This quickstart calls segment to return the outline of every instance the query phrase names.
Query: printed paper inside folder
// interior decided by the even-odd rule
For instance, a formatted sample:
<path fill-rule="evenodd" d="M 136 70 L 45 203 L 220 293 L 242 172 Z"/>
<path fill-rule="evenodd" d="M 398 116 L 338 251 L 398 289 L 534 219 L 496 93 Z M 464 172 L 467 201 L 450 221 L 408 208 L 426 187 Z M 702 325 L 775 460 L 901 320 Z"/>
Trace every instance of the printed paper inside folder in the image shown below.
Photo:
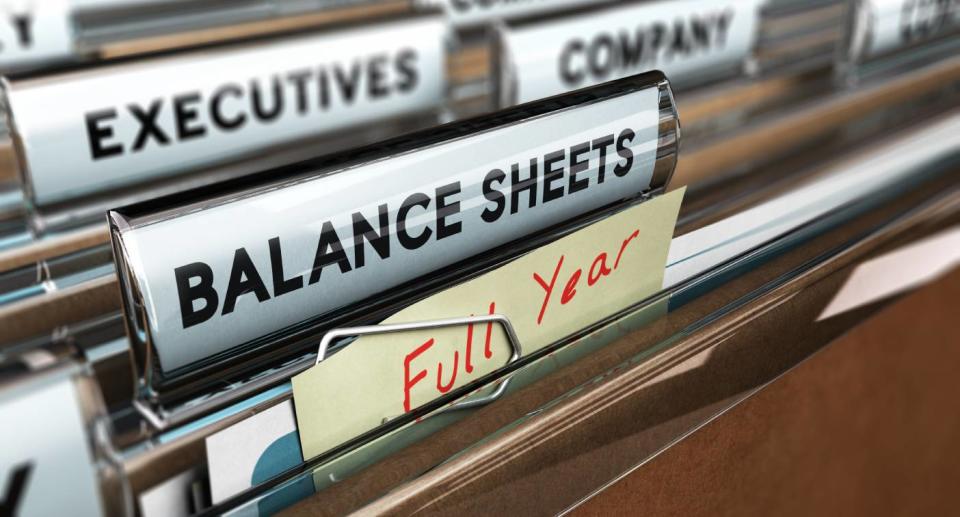
<path fill-rule="evenodd" d="M 555 241 L 483 275 L 443 291 L 413 305 L 385 320 L 383 324 L 437 320 L 475 315 L 502 314 L 511 320 L 525 356 L 656 293 L 661 288 L 667 254 L 685 189 L 679 189 L 630 208 Z M 464 326 L 364 336 L 293 379 L 294 401 L 304 459 L 309 459 L 497 369 L 507 363 L 512 351 L 503 328 L 495 322 Z"/>

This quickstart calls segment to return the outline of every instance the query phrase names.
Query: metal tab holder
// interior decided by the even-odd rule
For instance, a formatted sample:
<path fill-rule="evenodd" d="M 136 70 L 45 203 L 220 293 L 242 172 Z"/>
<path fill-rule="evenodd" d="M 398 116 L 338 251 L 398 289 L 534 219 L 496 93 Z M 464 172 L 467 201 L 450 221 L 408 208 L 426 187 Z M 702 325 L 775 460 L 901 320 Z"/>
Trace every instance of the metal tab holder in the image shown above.
<path fill-rule="evenodd" d="M 947 57 L 956 56 L 960 50 L 960 1 L 954 0 L 923 2 L 911 0 L 857 0 L 852 2 L 853 7 L 837 69 L 837 81 L 852 88 L 862 82 L 893 75 L 930 64 Z"/>
<path fill-rule="evenodd" d="M 490 62 L 495 77 L 492 82 L 494 105 L 503 107 L 646 70 L 659 69 L 666 73 L 678 91 L 698 90 L 704 87 L 765 77 L 803 74 L 831 68 L 844 31 L 845 4 L 839 0 L 798 1 L 794 0 L 754 0 L 743 2 L 633 1 L 577 7 L 544 15 L 498 21 L 492 37 Z M 686 34 L 705 33 L 705 38 L 685 43 L 696 51 L 674 51 L 669 48 L 670 35 L 655 42 L 650 34 L 657 29 L 671 31 L 675 24 L 697 25 Z"/>
<path fill-rule="evenodd" d="M 139 403 L 155 408 L 176 406 L 215 386 L 239 382 L 309 354 L 317 337 L 330 329 L 380 321 L 413 301 L 484 271 L 662 191 L 674 169 L 679 145 L 679 127 L 670 88 L 660 73 L 640 75 L 482 117 L 441 126 L 359 151 L 305 163 L 302 168 L 268 171 L 259 176 L 261 184 L 238 191 L 207 191 L 208 197 L 188 204 L 172 199 L 111 212 L 115 252 L 132 349 L 140 380 Z M 391 285 L 364 286 L 370 269 L 350 269 L 353 281 L 344 285 L 331 269 L 322 276 L 289 266 L 286 275 L 302 274 L 300 288 L 270 303 L 292 304 L 281 319 L 258 316 L 259 306 L 238 303 L 236 311 L 254 311 L 238 321 L 238 312 L 226 314 L 228 322 L 246 322 L 230 331 L 216 331 L 195 348 L 187 342 L 226 322 L 213 311 L 192 329 L 183 327 L 178 307 L 176 285 L 167 285 L 173 270 L 143 263 L 144 252 L 155 244 L 169 250 L 173 242 L 161 235 L 178 225 L 214 229 L 218 224 L 200 222 L 238 208 L 243 219 L 253 216 L 247 205 L 271 210 L 270 218 L 259 218 L 271 240 L 279 231 L 284 258 L 307 250 L 312 264 L 318 237 L 305 222 L 347 216 L 362 206 L 381 206 L 389 220 L 404 219 L 410 208 L 389 216 L 410 191 L 415 195 L 420 184 L 432 194 L 442 182 L 461 181 L 459 195 L 437 190 L 445 205 L 459 198 L 458 205 L 479 207 L 456 217 L 463 225 L 437 246 L 420 225 L 402 230 L 407 236 L 422 235 L 416 258 L 398 245 L 388 258 L 372 254 L 365 262 L 386 260 L 403 270 L 390 277 Z M 516 207 L 528 228 L 538 227 L 537 233 L 516 227 L 507 233 L 499 223 L 515 215 L 504 209 L 503 220 L 480 221 L 481 182 L 486 171 L 496 171 L 530 151 L 532 157 L 551 149 L 580 145 L 585 138 L 541 132 L 540 126 L 572 122 L 583 131 L 595 126 L 599 136 L 628 131 L 637 150 L 630 173 L 625 135 L 618 155 L 620 188 L 609 180 L 594 185 L 584 196 L 553 201 L 554 212 L 569 202 L 569 210 L 552 214 L 533 210 L 527 218 L 527 204 Z M 376 178 L 377 187 L 394 193 L 396 205 L 383 199 L 371 199 L 365 178 Z M 340 287 L 327 287 L 324 296 L 294 301 L 328 277 Z M 338 201 L 334 203 L 292 205 L 283 198 L 289 195 Z M 475 142 L 492 150 L 463 154 L 449 149 L 465 149 Z M 595 168 L 583 170 L 592 177 L 604 155 L 590 152 Z M 191 253 L 214 240 L 191 238 Z M 231 243 L 201 252 L 217 254 L 237 246 Z M 287 210 L 291 207 L 324 212 L 296 214 Z M 432 206 L 432 201 L 416 198 L 419 206 Z M 178 230 L 171 236 L 175 241 L 188 235 Z M 159 301 L 160 313 L 147 307 Z M 389 228 L 381 239 L 396 237 Z M 251 226 L 243 237 L 251 242 Z M 511 142 L 511 150 L 502 149 L 505 141 Z M 398 181 L 395 187 L 384 187 L 384 183 Z M 214 398 L 228 403 L 232 396 Z M 330 187 L 342 194 L 329 196 Z M 174 297 L 160 302 L 158 295 Z M 501 132 L 510 139 L 497 140 Z M 156 281 L 162 289 L 148 287 Z"/>
<path fill-rule="evenodd" d="M 132 506 L 128 487 L 119 456 L 112 446 L 111 427 L 97 384 L 87 367 L 74 361 L 55 349 L 33 349 L 17 355 L 5 354 L 0 359 L 0 418 L 3 422 L 0 435 L 8 445 L 0 450 L 0 469 L 12 490 L 6 492 L 17 499 L 3 501 L 16 515 L 85 514 L 130 515 Z"/>
<path fill-rule="evenodd" d="M 334 2 L 255 0 L 216 0 L 200 2 L 184 2 L 179 0 L 86 0 L 79 2 L 65 0 L 51 0 L 42 2 L 14 2 L 8 6 L 5 16 L 30 18 L 31 23 L 20 30 L 28 32 L 19 35 L 12 30 L 8 36 L 19 41 L 0 41 L 5 46 L 0 61 L 0 73 L 18 75 L 117 61 L 199 47 L 303 30 L 324 30 L 343 23 L 383 20 L 385 16 L 405 15 L 415 11 L 410 0 L 343 0 Z M 7 170 L 5 157 L 0 172 L 0 250 L 32 242 L 38 229 L 77 225 L 77 214 L 70 218 L 56 217 L 48 224 L 30 223 L 24 214 L 23 184 L 18 171 Z M 0 122 L 0 154 L 13 153 L 6 119 Z M 81 218 L 90 223 L 89 215 Z M 19 27 L 11 20 L 10 27 Z M 43 235 L 54 233 L 47 229 Z"/>
<path fill-rule="evenodd" d="M 633 62 L 630 71 L 659 67 L 653 52 L 642 53 L 633 43 L 642 42 L 654 23 L 693 23 L 710 14 L 736 24 L 737 37 L 730 36 L 733 27 L 724 32 L 733 46 L 707 46 L 685 59 L 673 60 L 663 67 L 681 96 L 687 150 L 715 141 L 758 121 L 785 114 L 799 104 L 821 98 L 835 90 L 833 67 L 838 47 L 843 36 L 847 10 L 845 2 L 834 0 L 810 2 L 791 0 L 769 0 L 760 2 L 696 4 L 682 1 L 684 12 L 697 13 L 700 17 L 676 18 L 653 15 L 678 2 L 603 3 L 541 17 L 522 18 L 495 23 L 490 44 L 489 66 L 493 73 L 487 92 L 491 106 L 505 106 L 545 92 L 539 83 L 551 83 L 550 90 L 559 90 L 575 86 L 558 79 L 563 59 L 572 59 L 574 76 L 584 72 L 583 82 L 588 82 L 589 50 L 606 53 L 605 42 L 613 41 L 611 63 Z M 608 23 L 590 24 L 591 17 L 607 13 Z M 624 71 L 614 67 L 603 76 L 610 78 Z M 644 12 L 650 14 L 627 16 L 628 11 Z M 533 48 L 548 47 L 548 51 L 537 53 Z"/>
<path fill-rule="evenodd" d="M 650 146 L 649 177 L 638 176 L 651 183 L 626 198 L 623 188 L 619 189 L 614 203 L 586 213 L 563 224 L 550 226 L 549 230 L 533 238 L 506 244 L 463 267 L 446 268 L 441 274 L 402 292 L 388 293 L 389 303 L 374 309 L 363 303 L 354 315 L 354 321 L 371 321 L 398 307 L 398 300 L 415 301 L 416 296 L 425 296 L 455 282 L 483 272 L 544 243 L 580 228 L 626 206 L 640 202 L 663 190 L 672 172 L 679 143 L 679 128 L 672 96 L 666 80 L 659 74 L 649 74 L 580 92 L 567 98 L 558 98 L 482 119 L 468 121 L 461 126 L 449 126 L 426 133 L 434 139 L 418 140 L 417 135 L 388 143 L 388 150 L 394 152 L 407 146 L 416 149 L 418 143 L 434 150 L 445 137 L 474 133 L 499 126 L 528 119 L 548 121 L 553 110 L 569 115 L 584 114 L 576 108 L 597 106 L 614 99 L 622 101 L 609 105 L 620 117 L 638 108 L 650 112 L 642 117 L 643 124 L 629 124 L 636 129 L 656 128 L 642 143 L 658 142 Z M 280 344 L 304 344 L 273 352 L 266 350 L 261 354 L 269 361 L 237 367 L 216 365 L 198 375 L 200 387 L 185 384 L 172 393 L 155 392 L 159 397 L 151 399 L 141 376 L 135 390 L 138 406 L 151 428 L 138 435 L 125 433 L 120 446 L 129 447 L 167 433 L 220 409 L 228 410 L 248 397 L 283 384 L 293 374 L 315 364 L 316 338 L 305 336 L 303 332 Z M 103 342 L 103 347 L 91 346 L 106 355 L 115 356 Z M 160 445 L 150 451 L 151 456 L 168 450 Z M 160 463 L 149 463 L 150 470 L 160 471 Z M 631 105 L 631 110 L 623 109 L 622 102 Z M 494 393 L 501 393 L 507 386 L 500 386 Z M 227 384 L 227 388 L 217 391 L 215 387 Z M 170 398 L 162 399 L 163 394 L 171 394 Z M 457 406 L 462 410 L 472 404 Z M 637 98 L 632 95 L 645 92 Z"/>
<path fill-rule="evenodd" d="M 46 0 L 4 3 L 4 18 L 9 17 L 9 29 L 0 36 L 3 52 L 0 56 L 0 73 L 6 75 L 46 71 L 166 53 L 174 51 L 302 30 L 322 30 L 332 25 L 407 14 L 415 10 L 411 0 L 341 0 L 337 1 L 207 0 L 200 2 L 184 2 L 180 0 Z M 35 237 L 30 232 L 32 227 L 23 216 L 24 197 L 17 171 L 7 170 L 5 157 L 0 172 L 0 250 L 28 243 Z M 0 154 L 12 153 L 7 120 L 0 120 Z M 17 24 L 18 20 L 30 19 L 29 24 Z"/>
<path fill-rule="evenodd" d="M 22 201 L 0 209 L 0 246 L 15 247 L 75 230 L 101 226 L 105 210 L 235 179 L 267 169 L 374 142 L 437 124 L 447 114 L 447 57 L 457 44 L 440 11 L 409 11 L 361 17 L 350 7 L 351 15 L 323 16 L 322 30 L 293 29 L 278 33 L 263 33 L 146 56 L 120 57 L 107 61 L 12 75 L 4 81 L 0 101 L 12 143 L 14 164 L 19 177 L 14 188 L 22 189 Z M 349 65 L 351 56 L 330 49 L 352 48 L 364 68 L 355 77 L 378 76 L 376 87 L 339 87 L 332 69 Z M 305 96 L 307 89 L 320 89 L 325 95 Z"/>

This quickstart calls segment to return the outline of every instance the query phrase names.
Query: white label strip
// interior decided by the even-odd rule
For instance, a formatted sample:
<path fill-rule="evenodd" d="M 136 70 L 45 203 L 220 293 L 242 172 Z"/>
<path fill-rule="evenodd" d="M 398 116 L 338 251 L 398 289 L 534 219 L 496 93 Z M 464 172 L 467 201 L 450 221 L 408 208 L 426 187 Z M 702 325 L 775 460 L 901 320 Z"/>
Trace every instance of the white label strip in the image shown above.
<path fill-rule="evenodd" d="M 759 0 L 718 1 L 710 0 L 676 0 L 635 4 L 625 7 L 612 7 L 586 15 L 579 15 L 539 24 L 529 24 L 505 29 L 502 35 L 512 78 L 515 82 L 517 102 L 525 102 L 658 68 L 675 84 L 690 78 L 702 77 L 719 70 L 738 68 L 750 53 L 756 33 Z"/>
<path fill-rule="evenodd" d="M 68 0 L 0 0 L 0 73 L 70 56 L 73 51 L 71 14 Z"/>
<path fill-rule="evenodd" d="M 438 108 L 444 100 L 446 27 L 441 16 L 336 32 L 286 39 L 91 69 L 58 77 L 13 83 L 8 94 L 9 106 L 22 143 L 34 200 L 40 205 L 191 169 L 245 153 L 378 120 Z"/>
<path fill-rule="evenodd" d="M 88 438 L 72 378 L 68 375 L 57 374 L 29 380 L 27 385 L 19 385 L 0 395 L 0 443 L 4 444 L 0 449 L 0 487 L 4 490 L 0 497 L 5 515 L 38 516 L 58 515 L 99 516 L 103 513 Z"/>
<path fill-rule="evenodd" d="M 960 264 L 960 227 L 955 227 L 870 260 L 858 265 L 846 282 L 819 316 L 817 321 L 823 320 L 898 294 L 903 293 L 932 281 L 947 273 Z"/>
<path fill-rule="evenodd" d="M 935 37 L 957 27 L 960 17 L 960 0 L 867 0 L 860 3 L 856 19 L 857 23 L 866 24 L 870 28 L 866 32 L 867 41 L 865 46 L 868 58 Z"/>
<path fill-rule="evenodd" d="M 656 156 L 659 112 L 657 88 L 648 88 L 591 104 L 561 111 L 365 165 L 336 174 L 327 175 L 126 231 L 121 235 L 130 267 L 138 278 L 153 339 L 164 371 L 169 371 L 281 329 L 350 304 L 479 253 L 649 189 Z"/>

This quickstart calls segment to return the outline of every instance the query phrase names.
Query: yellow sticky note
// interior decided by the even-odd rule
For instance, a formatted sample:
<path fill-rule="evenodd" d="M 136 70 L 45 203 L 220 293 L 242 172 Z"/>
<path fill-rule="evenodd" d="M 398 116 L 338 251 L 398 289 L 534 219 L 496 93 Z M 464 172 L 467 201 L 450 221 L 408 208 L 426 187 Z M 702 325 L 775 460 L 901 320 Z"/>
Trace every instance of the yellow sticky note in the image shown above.
<path fill-rule="evenodd" d="M 628 209 L 582 229 L 467 282 L 454 286 L 398 312 L 382 323 L 414 322 L 495 313 L 508 316 L 527 355 L 653 294 L 661 289 L 667 254 L 685 189 L 679 189 Z M 512 354 L 504 330 L 494 323 L 362 337 L 325 361 L 293 378 L 294 401 L 304 459 L 311 458 L 412 409 L 503 366 Z"/>

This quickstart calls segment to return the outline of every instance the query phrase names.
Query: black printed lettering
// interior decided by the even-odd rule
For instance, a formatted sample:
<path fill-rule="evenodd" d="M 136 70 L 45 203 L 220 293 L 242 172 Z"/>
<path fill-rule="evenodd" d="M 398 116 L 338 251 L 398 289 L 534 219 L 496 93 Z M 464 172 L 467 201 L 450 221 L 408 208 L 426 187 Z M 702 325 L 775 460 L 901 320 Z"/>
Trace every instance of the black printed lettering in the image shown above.
<path fill-rule="evenodd" d="M 198 121 L 199 113 L 195 105 L 201 101 L 200 92 L 198 92 L 175 96 L 173 101 L 176 120 L 178 139 L 182 141 L 200 137 L 206 134 L 206 129 L 203 125 L 190 124 Z"/>
<path fill-rule="evenodd" d="M 12 17 L 12 23 L 17 36 L 17 40 L 22 48 L 27 48 L 32 46 L 33 42 L 32 30 L 33 18 L 30 13 L 24 13 L 22 14 L 14 14 Z"/>
<path fill-rule="evenodd" d="M 221 309 L 222 316 L 234 312 L 239 298 L 253 292 L 259 304 L 289 293 L 319 283 L 326 267 L 336 265 L 341 275 L 346 275 L 370 265 L 370 261 L 381 262 L 390 260 L 399 245 L 408 251 L 427 247 L 431 240 L 453 239 L 465 231 L 464 216 L 477 213 L 472 205 L 470 212 L 462 212 L 463 179 L 433 188 L 430 193 L 414 192 L 407 195 L 397 208 L 385 202 L 378 205 L 376 216 L 356 210 L 347 218 L 338 213 L 335 220 L 323 221 L 313 256 L 290 256 L 285 263 L 281 235 L 268 239 L 272 292 L 268 290 L 246 248 L 235 249 L 225 292 L 218 293 L 214 286 L 214 270 L 205 262 L 196 262 L 174 269 L 184 329 L 207 321 Z M 619 131 L 488 170 L 479 185 L 486 204 L 478 208 L 481 221 L 495 223 L 505 218 L 516 224 L 529 210 L 561 198 L 628 175 L 635 164 L 636 132 L 628 127 Z M 608 156 L 613 154 L 612 176 L 605 176 Z M 185 105 L 192 108 L 197 102 L 192 97 Z M 605 191 L 616 192 L 618 185 L 611 185 Z M 312 264 L 308 278 L 304 272 L 307 264 Z M 344 242 L 353 246 L 352 252 L 345 249 Z M 476 178 L 468 178 L 469 185 L 475 185 Z M 303 221 L 304 225 L 313 225 L 317 221 Z M 246 304 L 251 304 L 254 297 L 248 297 Z M 508 216 L 521 213 L 516 219 Z M 223 306 L 218 305 L 222 294 Z"/>
<path fill-rule="evenodd" d="M 573 40 L 566 44 L 561 54 L 559 62 L 560 76 L 568 87 L 573 87 L 581 83 L 585 77 L 585 72 L 581 69 L 575 69 L 573 65 L 573 58 L 583 54 L 584 44 L 582 40 Z"/>
<path fill-rule="evenodd" d="M 387 64 L 387 55 L 378 55 L 370 59 L 367 69 L 367 88 L 368 96 L 372 99 L 379 99 L 387 96 L 390 92 L 386 82 L 386 73 L 385 68 Z"/>
<path fill-rule="evenodd" d="M 427 242 L 432 234 L 432 230 L 426 225 L 418 237 L 410 235 L 407 230 L 407 218 L 410 212 L 414 207 L 419 206 L 425 209 L 429 207 L 430 203 L 430 198 L 426 194 L 420 193 L 416 193 L 407 197 L 402 203 L 397 216 L 397 232 L 398 240 L 403 247 L 407 249 L 412 250 L 419 248 Z"/>
<path fill-rule="evenodd" d="M 141 151 L 152 145 L 158 147 L 201 138 L 215 132 L 236 132 L 252 123 L 265 124 L 277 123 L 293 115 L 307 116 L 313 110 L 326 111 L 335 105 L 350 106 L 360 101 L 376 102 L 413 91 L 418 84 L 417 52 L 409 47 L 395 52 L 384 52 L 355 58 L 350 60 L 296 69 L 264 77 L 256 77 L 239 82 L 227 82 L 215 88 L 208 95 L 198 91 L 179 92 L 166 97 L 128 104 L 123 111 L 111 108 L 86 113 L 85 118 L 89 148 L 94 160 Z M 137 131 L 121 135 L 119 128 L 127 128 L 131 119 Z"/>
<path fill-rule="evenodd" d="M 277 297 L 299 289 L 304 286 L 304 279 L 300 275 L 285 279 L 281 246 L 279 237 L 274 237 L 268 241 L 271 263 L 273 291 L 273 296 Z"/>
<path fill-rule="evenodd" d="M 287 75 L 288 80 L 294 84 L 297 109 L 298 114 L 306 114 L 309 108 L 308 99 L 307 82 L 312 74 L 309 69 L 308 69 L 291 72 Z"/>
<path fill-rule="evenodd" d="M 401 92 L 409 92 L 416 88 L 419 79 L 416 64 L 418 58 L 416 52 L 410 49 L 400 50 L 397 56 L 396 63 L 396 70 L 399 77 L 396 86 L 397 90 Z"/>
<path fill-rule="evenodd" d="M 459 194 L 461 190 L 460 182 L 455 182 L 450 184 L 442 186 L 436 189 L 435 196 L 437 205 L 436 210 L 436 232 L 438 241 L 445 238 L 458 234 L 462 231 L 462 225 L 461 221 L 449 222 L 446 219 L 460 212 L 460 201 L 448 201 L 449 197 Z"/>
<path fill-rule="evenodd" d="M 174 269 L 181 315 L 182 325 L 184 329 L 194 326 L 208 320 L 216 313 L 219 301 L 218 295 L 213 286 L 214 273 L 210 266 L 202 262 L 195 262 Z M 194 309 L 194 301 L 203 301 L 201 309 Z M 197 280 L 197 284 L 191 285 L 193 279 Z"/>
<path fill-rule="evenodd" d="M 157 119 L 162 103 L 162 99 L 154 99 L 146 110 L 135 104 L 128 105 L 128 109 L 140 125 L 140 127 L 131 149 L 132 152 L 136 152 L 144 148 L 151 137 L 156 141 L 158 145 L 166 145 L 170 143 L 169 137 L 162 131 L 158 125 Z"/>
<path fill-rule="evenodd" d="M 359 88 L 361 74 L 361 70 L 359 61 L 353 61 L 350 65 L 349 71 L 345 71 L 341 66 L 337 66 L 333 69 L 335 82 L 339 88 L 341 97 L 346 105 L 352 104 L 355 101 L 357 92 Z"/>
<path fill-rule="evenodd" d="M 613 134 L 593 140 L 592 145 L 592 150 L 599 150 L 598 168 L 597 177 L 597 183 L 602 184 L 605 178 L 606 162 L 607 149 L 614 144 L 614 136 Z"/>
<path fill-rule="evenodd" d="M 244 294 L 254 293 L 260 303 L 271 298 L 269 293 L 260 275 L 245 249 L 241 247 L 235 250 L 232 268 L 221 314 L 225 315 L 233 312 L 237 299 Z"/>
<path fill-rule="evenodd" d="M 510 213 L 515 215 L 519 210 L 519 198 L 522 193 L 528 192 L 528 208 L 532 208 L 537 204 L 538 166 L 538 162 L 536 158 L 532 158 L 529 163 L 529 176 L 521 181 L 520 176 L 520 167 L 518 163 L 511 166 L 511 204 Z"/>
<path fill-rule="evenodd" d="M 566 150 L 560 150 L 549 153 L 544 156 L 544 181 L 543 202 L 546 203 L 563 197 L 564 193 L 564 188 L 562 183 L 557 187 L 552 187 L 552 185 L 563 178 L 564 174 L 564 167 L 557 168 L 555 166 L 562 163 L 566 157 Z"/>
<path fill-rule="evenodd" d="M 97 160 L 122 154 L 123 150 L 122 144 L 117 143 L 111 144 L 106 144 L 105 140 L 114 136 L 113 128 L 102 123 L 118 118 L 116 109 L 106 109 L 87 113 L 85 117 L 89 146 L 93 160 Z"/>
<path fill-rule="evenodd" d="M 615 59 L 613 38 L 605 33 L 596 38 L 589 48 L 588 55 L 588 67 L 590 72 L 595 79 L 602 80 L 606 78 L 610 73 Z"/>
<path fill-rule="evenodd" d="M 390 255 L 389 213 L 387 204 L 381 204 L 378 209 L 379 219 L 379 234 L 361 213 L 353 213 L 353 230 L 354 236 L 355 268 L 359 269 L 365 265 L 364 241 L 368 241 L 381 259 L 387 259 Z"/>
<path fill-rule="evenodd" d="M 250 87 L 252 99 L 252 108 L 254 116 L 261 122 L 270 122 L 277 119 L 280 115 L 283 109 L 284 104 L 283 97 L 283 86 L 278 77 L 273 75 L 271 82 L 272 86 L 271 102 L 267 103 L 269 108 L 264 107 L 263 95 L 259 81 L 253 79 L 250 83 Z"/>
<path fill-rule="evenodd" d="M 326 110 L 330 105 L 331 100 L 330 98 L 329 77 L 325 68 L 321 68 L 318 72 L 318 96 L 321 109 Z"/>
<path fill-rule="evenodd" d="M 225 97 L 229 96 L 239 99 L 243 99 L 243 90 L 239 85 L 233 84 L 227 84 L 217 89 L 211 97 L 210 112 L 210 116 L 216 126 L 225 131 L 230 131 L 238 129 L 246 122 L 247 118 L 246 114 L 238 110 L 231 118 L 224 114 L 222 105 Z"/>
<path fill-rule="evenodd" d="M 614 167 L 614 174 L 619 177 L 623 177 L 631 170 L 634 159 L 634 154 L 629 144 L 635 138 L 635 134 L 631 129 L 626 128 L 618 136 L 616 143 L 617 154 L 624 159 L 623 163 L 617 163 Z"/>
<path fill-rule="evenodd" d="M 30 475 L 33 469 L 33 463 L 28 461 L 14 466 L 8 479 L 4 496 L 0 504 L 0 516 L 15 516 L 20 514 L 19 509 L 20 505 L 24 498 Z"/>
<path fill-rule="evenodd" d="M 585 80 L 595 83 L 646 70 L 650 70 L 671 62 L 725 47 L 735 10 L 729 8 L 698 13 L 665 21 L 644 21 L 638 26 L 619 29 L 605 29 L 587 37 L 579 35 L 564 44 L 558 58 L 559 79 L 568 87 L 580 86 Z"/>
<path fill-rule="evenodd" d="M 619 33 L 619 44 L 621 55 L 621 67 L 630 69 L 640 67 L 643 61 L 645 40 L 643 31 L 639 29 L 632 32 L 626 31 Z"/>
<path fill-rule="evenodd" d="M 341 273 L 348 273 L 352 268 L 339 237 L 331 223 L 327 220 L 322 227 L 320 236 L 309 281 L 310 285 L 314 284 L 320 280 L 323 268 L 333 264 L 337 264 Z"/>
<path fill-rule="evenodd" d="M 577 174 L 588 170 L 589 166 L 589 159 L 579 159 L 585 154 L 591 151 L 590 141 L 584 143 L 572 146 L 570 150 L 569 161 L 569 182 L 567 191 L 570 194 L 586 189 L 589 185 L 589 180 L 585 178 L 577 179 Z"/>
<path fill-rule="evenodd" d="M 506 204 L 505 197 L 503 193 L 493 187 L 494 183 L 502 184 L 506 178 L 506 174 L 501 169 L 492 169 L 485 177 L 482 183 L 482 190 L 484 198 L 493 203 L 493 207 L 485 207 L 481 214 L 482 220 L 488 223 L 492 223 L 499 219 L 504 212 Z"/>

